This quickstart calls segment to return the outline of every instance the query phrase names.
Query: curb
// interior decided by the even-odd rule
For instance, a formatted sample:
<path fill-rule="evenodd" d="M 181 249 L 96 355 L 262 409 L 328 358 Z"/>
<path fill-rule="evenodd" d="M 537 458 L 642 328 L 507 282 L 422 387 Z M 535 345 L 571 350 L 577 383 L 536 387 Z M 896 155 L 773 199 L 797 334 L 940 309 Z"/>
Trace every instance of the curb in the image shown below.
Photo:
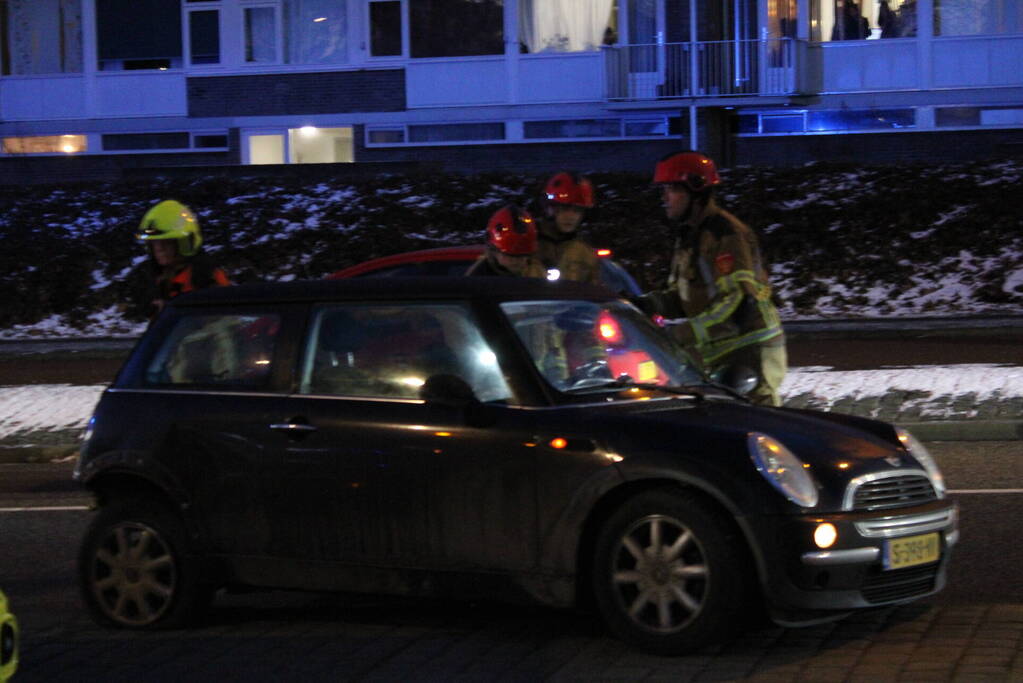
<path fill-rule="evenodd" d="M 77 455 L 80 444 L 76 443 L 15 446 L 0 446 L 0 464 L 33 463 L 42 463 L 60 461 Z"/>
<path fill-rule="evenodd" d="M 913 433 L 920 441 L 1008 441 L 1023 440 L 1023 420 L 961 420 L 959 421 L 893 422 Z"/>

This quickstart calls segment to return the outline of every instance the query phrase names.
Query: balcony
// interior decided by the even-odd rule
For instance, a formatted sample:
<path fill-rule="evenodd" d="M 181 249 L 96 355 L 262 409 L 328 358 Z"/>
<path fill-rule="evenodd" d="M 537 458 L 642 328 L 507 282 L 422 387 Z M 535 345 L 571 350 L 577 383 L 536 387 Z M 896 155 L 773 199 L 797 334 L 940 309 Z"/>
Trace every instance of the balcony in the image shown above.
<path fill-rule="evenodd" d="M 619 46 L 604 48 L 607 99 L 611 101 L 666 99 L 753 97 L 794 95 L 800 92 L 799 64 L 803 62 L 796 53 L 805 52 L 805 42 L 785 38 L 781 39 L 694 42 Z"/>

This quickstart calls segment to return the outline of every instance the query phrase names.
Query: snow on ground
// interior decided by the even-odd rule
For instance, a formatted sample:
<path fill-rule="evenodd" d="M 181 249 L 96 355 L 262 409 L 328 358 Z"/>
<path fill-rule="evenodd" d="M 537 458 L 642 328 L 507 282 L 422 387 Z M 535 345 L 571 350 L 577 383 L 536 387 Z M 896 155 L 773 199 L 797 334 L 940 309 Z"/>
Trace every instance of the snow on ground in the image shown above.
<path fill-rule="evenodd" d="M 791 397 L 809 393 L 813 395 L 816 403 L 827 409 L 843 398 L 863 399 L 875 396 L 882 396 L 890 391 L 920 392 L 922 398 L 913 400 L 923 408 L 922 414 L 927 415 L 927 402 L 933 398 L 970 395 L 978 404 L 992 398 L 1007 399 L 1023 397 L 1023 367 L 988 364 L 964 364 L 960 365 L 888 368 L 875 370 L 835 371 L 825 367 L 796 367 L 791 369 L 782 386 L 783 397 Z M 105 385 L 90 385 L 44 384 L 46 385 L 0 386 L 0 440 L 23 433 L 84 428 Z"/>

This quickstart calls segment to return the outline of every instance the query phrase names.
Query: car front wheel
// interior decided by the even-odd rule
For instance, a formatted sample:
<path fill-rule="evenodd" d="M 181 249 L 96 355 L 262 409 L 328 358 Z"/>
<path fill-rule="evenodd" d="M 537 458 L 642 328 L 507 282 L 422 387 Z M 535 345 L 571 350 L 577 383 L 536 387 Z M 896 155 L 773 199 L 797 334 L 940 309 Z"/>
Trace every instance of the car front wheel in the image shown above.
<path fill-rule="evenodd" d="M 82 595 L 91 614 L 101 624 L 134 629 L 173 628 L 185 625 L 210 601 L 213 592 L 200 582 L 199 563 L 190 551 L 186 532 L 180 519 L 170 511 L 140 502 L 116 503 L 101 509 L 88 529 L 79 554 L 79 573 Z"/>
<path fill-rule="evenodd" d="M 749 594 L 749 576 L 743 571 L 742 546 L 736 531 L 716 512 L 694 494 L 665 489 L 645 492 L 627 501 L 604 524 L 597 541 L 593 577 L 594 592 L 598 606 L 609 628 L 619 637 L 647 651 L 659 654 L 682 654 L 723 638 L 733 630 Z"/>

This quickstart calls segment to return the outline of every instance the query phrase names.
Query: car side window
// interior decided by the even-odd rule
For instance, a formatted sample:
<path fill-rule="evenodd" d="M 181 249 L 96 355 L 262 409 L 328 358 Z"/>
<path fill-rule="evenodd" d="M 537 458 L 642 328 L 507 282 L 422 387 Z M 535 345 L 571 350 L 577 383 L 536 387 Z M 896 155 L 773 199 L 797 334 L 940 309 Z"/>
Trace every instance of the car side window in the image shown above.
<path fill-rule="evenodd" d="M 145 383 L 152 385 L 186 385 L 237 388 L 252 388 L 264 386 L 270 377 L 275 341 L 281 326 L 280 315 L 197 314 L 186 313 L 179 318 L 146 368 Z"/>
<path fill-rule="evenodd" d="M 306 349 L 304 365 L 299 390 L 302 394 L 407 399 L 418 399 L 420 389 L 429 377 L 439 374 L 455 375 L 466 381 L 481 401 L 500 401 L 509 399 L 511 394 L 498 365 L 497 358 L 483 338 L 470 312 L 460 305 L 450 304 L 425 305 L 421 304 L 374 305 L 353 304 L 324 307 L 316 311 Z"/>

